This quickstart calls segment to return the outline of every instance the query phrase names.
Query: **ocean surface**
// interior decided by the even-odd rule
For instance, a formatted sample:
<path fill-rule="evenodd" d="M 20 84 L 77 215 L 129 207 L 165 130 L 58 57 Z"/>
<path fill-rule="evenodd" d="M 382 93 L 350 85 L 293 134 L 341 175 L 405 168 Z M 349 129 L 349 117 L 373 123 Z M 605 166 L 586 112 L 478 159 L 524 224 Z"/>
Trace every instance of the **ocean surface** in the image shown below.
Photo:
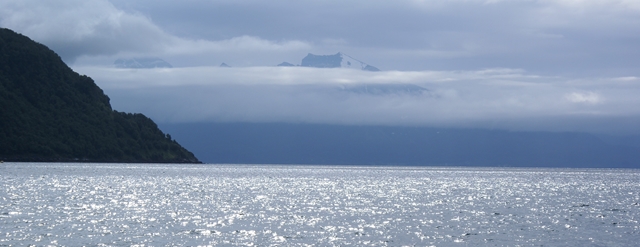
<path fill-rule="evenodd" d="M 0 246 L 337 246 L 637 246 L 640 242 L 640 169 L 551 169 L 529 168 L 417 167 L 295 166 L 128 164 L 1 163 L 0 168 Z"/>

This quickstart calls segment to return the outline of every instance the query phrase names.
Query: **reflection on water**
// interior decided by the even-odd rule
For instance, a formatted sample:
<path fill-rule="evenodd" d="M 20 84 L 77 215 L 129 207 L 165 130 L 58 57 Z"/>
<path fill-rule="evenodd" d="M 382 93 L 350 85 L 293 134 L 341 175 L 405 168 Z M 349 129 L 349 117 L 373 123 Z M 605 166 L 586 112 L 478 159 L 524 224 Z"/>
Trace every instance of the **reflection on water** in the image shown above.
<path fill-rule="evenodd" d="M 640 239 L 640 170 L 584 169 L 454 168 L 311 166 L 184 165 L 114 164 L 52 164 L 0 163 L 0 245 L 60 245 L 71 246 L 90 245 L 113 246 L 134 245 L 143 246 L 186 245 L 247 246 L 381 246 L 478 245 L 503 246 L 525 245 L 618 246 L 635 246 Z"/>

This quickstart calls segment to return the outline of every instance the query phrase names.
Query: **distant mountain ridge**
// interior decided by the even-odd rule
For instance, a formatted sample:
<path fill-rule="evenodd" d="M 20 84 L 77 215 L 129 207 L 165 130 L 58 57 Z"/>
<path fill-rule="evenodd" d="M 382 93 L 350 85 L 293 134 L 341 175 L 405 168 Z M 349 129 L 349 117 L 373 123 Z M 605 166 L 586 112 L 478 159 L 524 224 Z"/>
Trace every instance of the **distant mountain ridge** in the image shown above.
<path fill-rule="evenodd" d="M 304 67 L 325 68 L 345 68 L 369 71 L 381 71 L 377 67 L 370 65 L 344 53 L 340 52 L 332 55 L 316 55 L 309 52 L 302 60 L 298 66 Z M 118 59 L 114 62 L 114 67 L 119 68 L 150 69 L 148 68 L 174 68 L 171 64 L 157 57 L 144 57 L 140 58 Z M 287 62 L 282 62 L 276 66 L 283 67 L 294 67 L 294 64 Z M 233 67 L 224 62 L 223 61 L 218 67 Z"/>
<path fill-rule="evenodd" d="M 0 160 L 7 161 L 74 162 L 78 161 L 95 162 L 148 162 L 171 163 L 200 163 L 197 158 L 168 135 L 163 133 L 152 120 L 143 115 L 119 112 L 112 109 L 109 98 L 89 77 L 76 73 L 67 66 L 58 55 L 45 46 L 34 41 L 9 29 L 0 29 L 0 127 Z"/>

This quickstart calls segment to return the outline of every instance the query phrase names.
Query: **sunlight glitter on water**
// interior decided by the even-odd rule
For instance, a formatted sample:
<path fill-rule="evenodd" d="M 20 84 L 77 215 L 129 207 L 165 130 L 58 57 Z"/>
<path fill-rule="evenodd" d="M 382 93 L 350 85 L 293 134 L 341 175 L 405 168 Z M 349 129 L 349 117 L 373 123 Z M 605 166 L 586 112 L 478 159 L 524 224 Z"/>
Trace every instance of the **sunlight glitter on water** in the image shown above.
<path fill-rule="evenodd" d="M 372 246 L 486 245 L 497 246 L 532 245 L 633 246 L 640 241 L 640 170 L 585 169 L 394 167 L 299 166 L 100 164 L 53 164 L 5 163 L 0 168 L 0 245 L 43 245 L 66 246 L 90 245 L 113 246 L 133 245 L 156 246 L 172 245 L 255 246 Z"/>

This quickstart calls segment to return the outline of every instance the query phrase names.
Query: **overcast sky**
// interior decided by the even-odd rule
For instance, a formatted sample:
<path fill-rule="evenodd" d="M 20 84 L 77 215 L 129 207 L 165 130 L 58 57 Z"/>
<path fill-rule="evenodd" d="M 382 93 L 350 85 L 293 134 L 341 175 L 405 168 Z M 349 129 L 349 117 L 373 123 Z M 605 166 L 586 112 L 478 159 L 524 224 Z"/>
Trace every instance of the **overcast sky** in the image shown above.
<path fill-rule="evenodd" d="M 74 69 L 95 79 L 110 97 L 115 109 L 142 112 L 161 122 L 216 121 L 259 121 L 312 122 L 350 124 L 394 124 L 483 127 L 521 129 L 640 132 L 640 75 L 640 0 L 539 0 L 505 1 L 499 0 L 367 1 L 254 1 L 74 0 L 45 1 L 25 0 L 2 0 L 0 4 L 0 26 L 12 29 L 52 48 Z M 383 72 L 366 72 L 344 69 L 278 68 L 272 66 L 286 61 L 297 65 L 307 53 L 332 54 L 342 52 L 379 68 Z M 418 95 L 397 93 L 378 95 L 367 95 L 344 90 L 345 85 L 368 85 L 372 84 L 419 85 L 427 90 Z M 159 57 L 172 64 L 174 69 L 133 70 L 112 68 L 115 59 L 134 57 Z M 227 70 L 216 67 L 223 62 L 234 67 Z"/>

